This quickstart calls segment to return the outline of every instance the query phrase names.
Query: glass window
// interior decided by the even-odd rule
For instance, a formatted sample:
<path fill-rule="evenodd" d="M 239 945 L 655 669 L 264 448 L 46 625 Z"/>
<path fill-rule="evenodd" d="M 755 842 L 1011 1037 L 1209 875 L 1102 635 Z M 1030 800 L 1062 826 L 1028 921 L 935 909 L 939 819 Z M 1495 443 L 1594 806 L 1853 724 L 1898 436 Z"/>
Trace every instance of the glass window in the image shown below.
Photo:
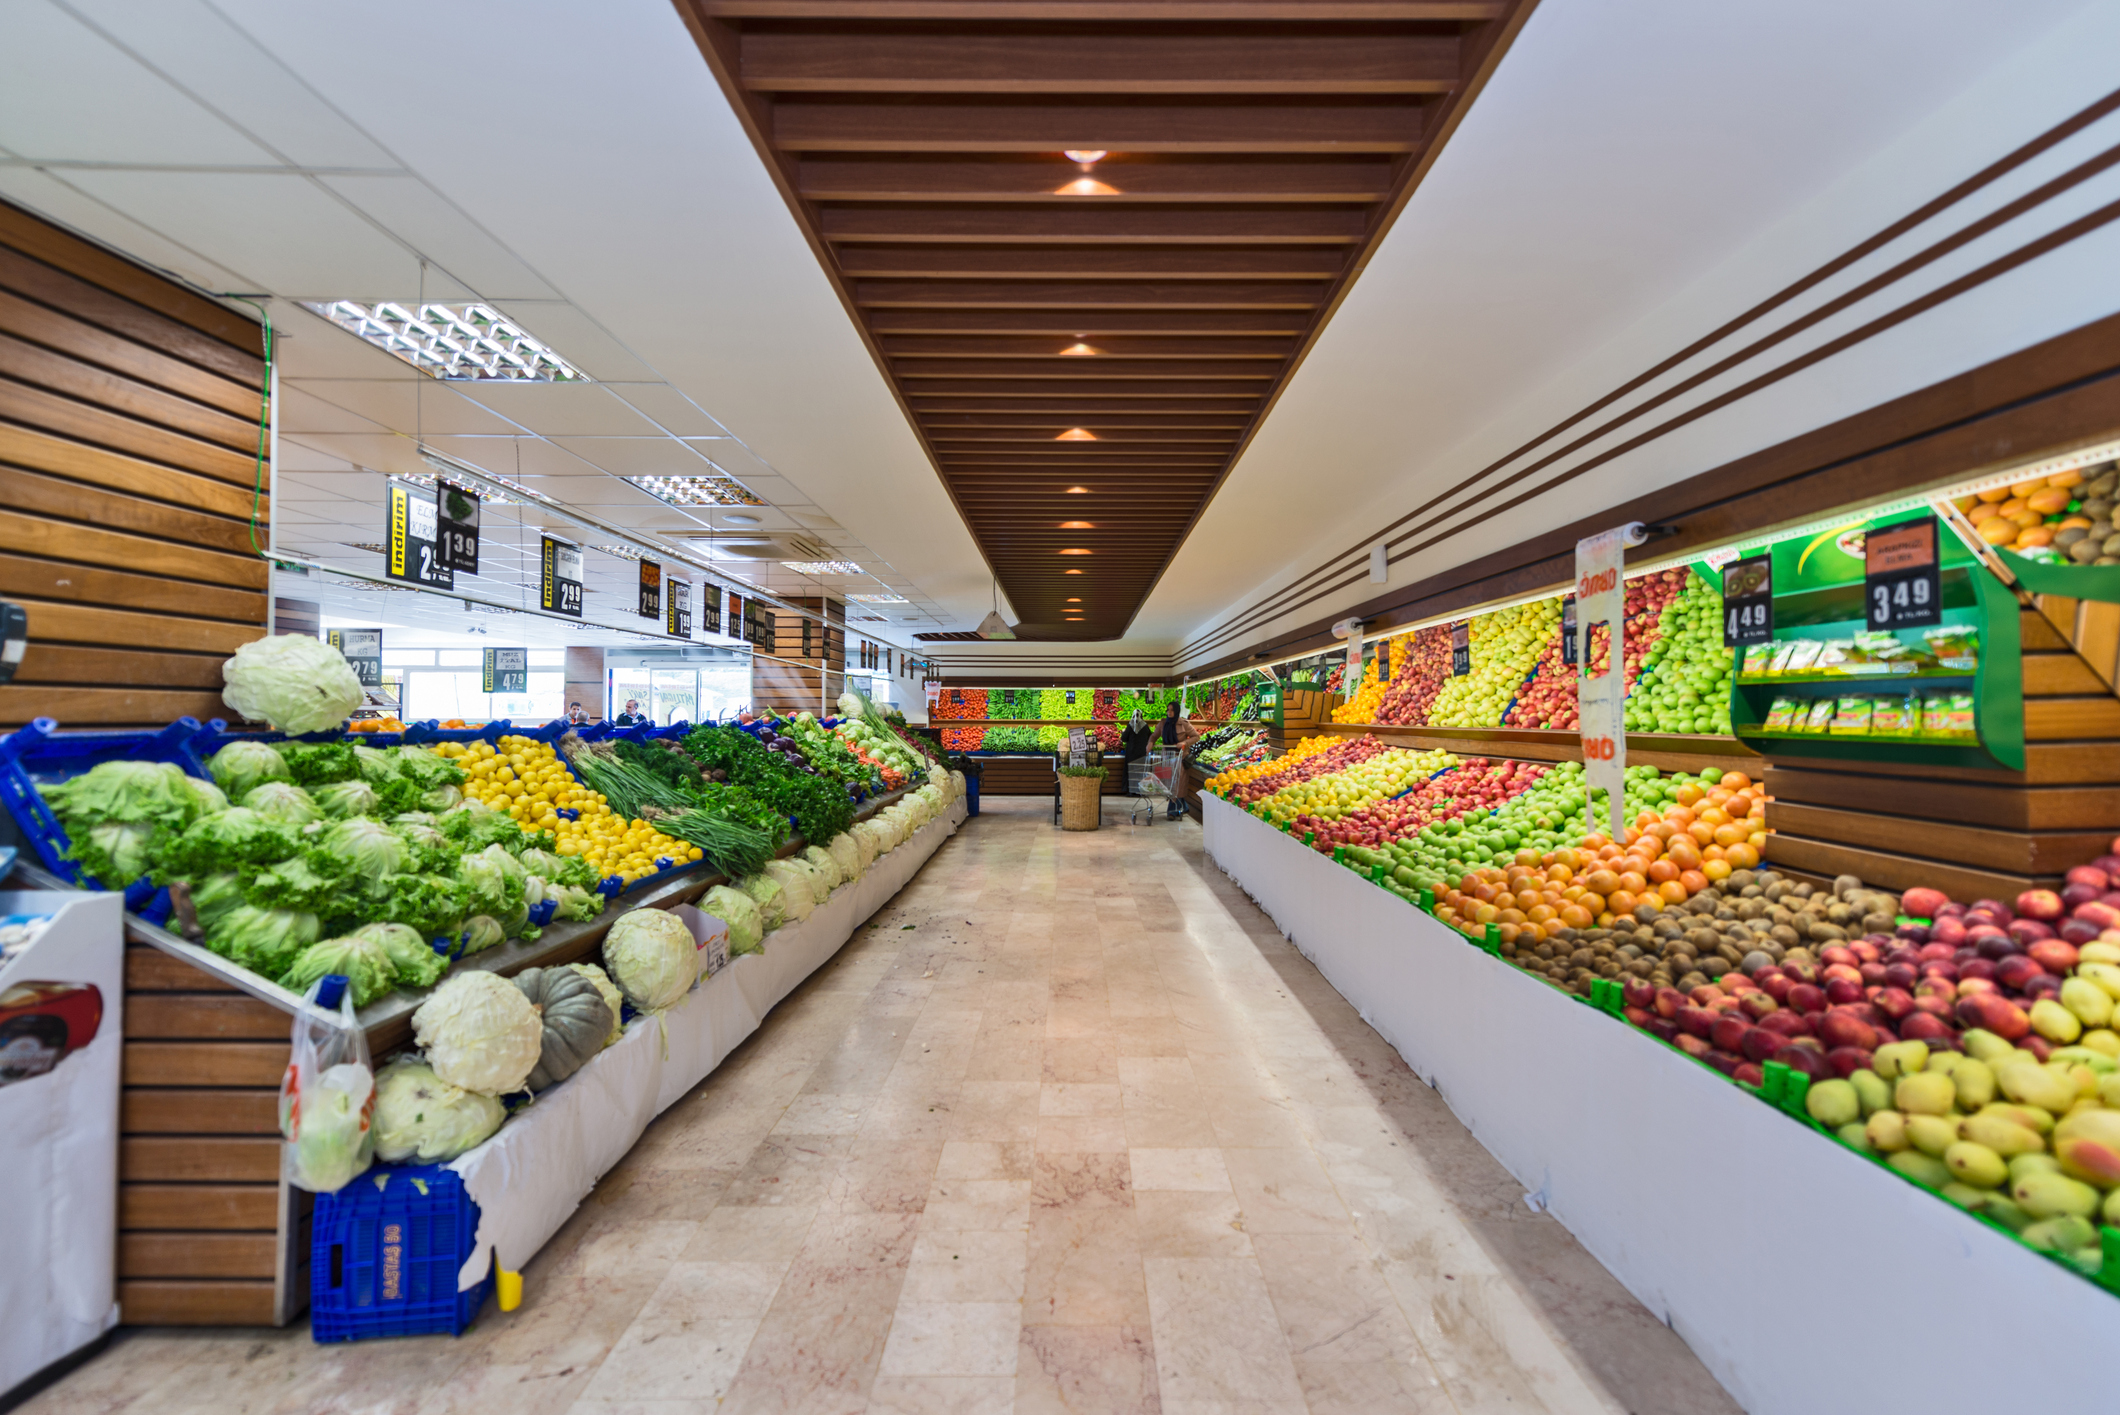
<path fill-rule="evenodd" d="M 725 721 L 751 706 L 751 670 L 748 662 L 734 662 L 703 665 L 698 673 L 700 701 L 698 721 Z"/>
<path fill-rule="evenodd" d="M 665 725 L 696 720 L 698 697 L 698 672 L 692 668 L 670 669 L 657 668 L 650 671 L 649 715 L 656 724 Z"/>
<path fill-rule="evenodd" d="M 652 697 L 650 670 L 643 666 L 622 666 L 609 669 L 607 715 L 614 718 L 622 714 L 628 701 L 634 701 L 636 714 L 648 712 Z"/>
<path fill-rule="evenodd" d="M 382 652 L 382 663 L 386 668 L 397 667 L 431 667 L 435 665 L 435 649 L 386 649 Z"/>
<path fill-rule="evenodd" d="M 555 668 L 564 669 L 566 649 L 529 649 L 528 654 L 528 665 L 532 668 Z"/>
<path fill-rule="evenodd" d="M 564 672 L 555 670 L 531 670 L 526 694 L 486 694 L 480 671 L 407 670 L 402 698 L 402 714 L 408 721 L 460 719 L 475 722 L 505 719 L 520 723 L 541 723 L 562 716 L 564 709 Z"/>
<path fill-rule="evenodd" d="M 441 667 L 479 667 L 483 661 L 483 651 L 478 649 L 455 650 L 447 649 L 438 651 L 437 660 Z"/>

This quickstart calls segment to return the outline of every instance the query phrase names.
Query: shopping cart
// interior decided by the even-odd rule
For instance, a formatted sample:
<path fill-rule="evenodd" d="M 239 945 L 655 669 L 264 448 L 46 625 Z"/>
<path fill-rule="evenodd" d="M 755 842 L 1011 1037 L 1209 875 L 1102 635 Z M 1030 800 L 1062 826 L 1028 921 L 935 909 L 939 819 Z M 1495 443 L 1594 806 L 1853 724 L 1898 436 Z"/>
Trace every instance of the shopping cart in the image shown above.
<path fill-rule="evenodd" d="M 1135 799 L 1129 813 L 1131 824 L 1138 825 L 1144 809 L 1151 824 L 1155 818 L 1158 802 L 1167 807 L 1174 798 L 1179 773 L 1182 768 L 1182 748 L 1150 748 L 1141 759 L 1129 763 L 1128 786 Z"/>

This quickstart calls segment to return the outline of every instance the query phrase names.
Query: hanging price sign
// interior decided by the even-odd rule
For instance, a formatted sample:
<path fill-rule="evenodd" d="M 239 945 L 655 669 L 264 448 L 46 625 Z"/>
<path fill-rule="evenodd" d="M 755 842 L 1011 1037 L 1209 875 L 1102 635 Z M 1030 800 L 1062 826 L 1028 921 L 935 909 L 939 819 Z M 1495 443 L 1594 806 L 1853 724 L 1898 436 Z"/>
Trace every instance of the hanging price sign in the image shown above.
<path fill-rule="evenodd" d="M 437 481 L 439 543 L 442 562 L 454 572 L 477 574 L 479 567 L 480 500 L 475 492 L 446 481 Z"/>
<path fill-rule="evenodd" d="M 540 609 L 581 618 L 583 598 L 583 553 L 579 546 L 542 536 L 541 545 Z"/>
<path fill-rule="evenodd" d="M 668 581 L 665 592 L 666 614 L 666 633 L 675 637 L 690 639 L 693 633 L 691 586 L 689 582 L 672 578 Z M 710 601 L 713 597 L 711 590 L 708 595 Z"/>
<path fill-rule="evenodd" d="M 391 578 L 430 588 L 453 589 L 453 573 L 441 554 L 438 538 L 440 530 L 436 494 L 414 484 L 392 480 L 387 487 L 386 534 L 386 574 Z"/>
<path fill-rule="evenodd" d="M 1867 626 L 1874 630 L 1941 624 L 1940 565 L 1938 551 L 1938 521 L 1932 516 L 1928 516 L 1869 531 L 1864 541 Z"/>
<path fill-rule="evenodd" d="M 326 634 L 327 643 L 340 651 L 364 689 L 381 688 L 381 648 L 383 631 L 379 628 L 329 629 Z"/>
<path fill-rule="evenodd" d="M 1577 601 L 1572 594 L 1563 599 L 1561 629 L 1562 664 L 1573 668 L 1579 663 L 1580 649 L 1578 638 Z"/>
<path fill-rule="evenodd" d="M 1601 789 L 1607 793 L 1611 838 L 1622 839 L 1625 827 L 1624 788 L 1627 757 L 1624 717 L 1624 657 L 1625 653 L 1623 559 L 1628 530 L 1623 527 L 1578 541 L 1576 552 L 1576 596 L 1582 645 L 1576 685 L 1579 708 L 1579 736 L 1585 765 L 1584 786 L 1592 791 Z M 1593 676 L 1582 676 L 1590 658 L 1587 648 L 1596 625 L 1604 624 L 1609 632 L 1606 670 Z M 1596 818 L 1594 803 L 1586 809 L 1586 825 Z"/>
<path fill-rule="evenodd" d="M 491 694 L 526 694 L 528 690 L 527 648 L 487 648 L 482 651 L 482 691 Z"/>
<path fill-rule="evenodd" d="M 642 560 L 639 564 L 639 594 L 638 613 L 642 618 L 657 619 L 662 617 L 662 572 L 658 563 Z"/>
<path fill-rule="evenodd" d="M 1450 629 L 1451 647 L 1451 676 L 1468 676 L 1472 670 L 1469 641 L 1469 621 L 1463 621 L 1452 625 Z"/>
<path fill-rule="evenodd" d="M 1730 563 L 1724 575 L 1724 601 L 1725 609 L 1724 642 L 1726 647 L 1739 647 L 1771 642 L 1773 635 L 1771 554 L 1762 553 Z"/>

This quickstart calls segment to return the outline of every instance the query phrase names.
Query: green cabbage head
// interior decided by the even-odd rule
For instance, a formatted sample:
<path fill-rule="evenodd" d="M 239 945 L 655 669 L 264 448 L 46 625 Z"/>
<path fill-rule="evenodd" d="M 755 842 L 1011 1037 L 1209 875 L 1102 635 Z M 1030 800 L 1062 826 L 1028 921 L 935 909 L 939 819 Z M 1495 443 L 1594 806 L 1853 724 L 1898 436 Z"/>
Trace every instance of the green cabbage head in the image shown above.
<path fill-rule="evenodd" d="M 507 1117 L 503 1105 L 494 1097 L 462 1089 L 441 1079 L 424 1060 L 407 1054 L 391 1062 L 377 1075 L 374 1120 L 376 1158 L 387 1163 L 440 1163 L 453 1160 L 490 1137 Z"/>

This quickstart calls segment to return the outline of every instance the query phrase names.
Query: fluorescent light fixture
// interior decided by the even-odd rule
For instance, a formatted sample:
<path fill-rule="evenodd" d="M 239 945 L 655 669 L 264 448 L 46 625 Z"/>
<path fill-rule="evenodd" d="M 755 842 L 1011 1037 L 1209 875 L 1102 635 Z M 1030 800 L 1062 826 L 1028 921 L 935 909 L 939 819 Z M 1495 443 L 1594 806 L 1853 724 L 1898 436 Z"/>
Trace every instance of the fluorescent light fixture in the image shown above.
<path fill-rule="evenodd" d="M 1064 184 L 1055 190 L 1055 195 L 1082 196 L 1099 196 L 1120 194 L 1118 189 L 1088 176 L 1084 176 Z"/>
<path fill-rule="evenodd" d="M 553 499 L 513 480 L 472 466 L 468 463 L 456 464 L 453 460 L 426 447 L 421 447 L 418 454 L 440 477 L 458 485 L 465 485 L 467 471 L 482 481 L 508 488 L 507 492 L 495 491 L 492 486 L 471 486 L 483 501 L 512 505 L 551 504 Z M 433 490 L 438 477 L 414 472 L 410 474 L 392 474 Z"/>
<path fill-rule="evenodd" d="M 816 576 L 858 575 L 865 573 L 858 564 L 846 561 L 829 560 L 811 562 L 781 561 L 784 567 L 801 574 Z"/>
<path fill-rule="evenodd" d="M 734 506 L 761 506 L 766 503 L 732 478 L 722 475 L 679 475 L 675 476 L 628 476 L 623 479 L 662 501 L 675 506 L 715 505 Z"/>
<path fill-rule="evenodd" d="M 1070 521 L 1060 523 L 1059 528 L 1064 529 L 1094 529 L 1094 524 L 1084 521 Z"/>
<path fill-rule="evenodd" d="M 530 382 L 587 382 L 587 377 L 534 337 L 487 305 L 473 304 L 456 307 L 441 304 L 382 302 L 370 306 L 344 300 L 306 305 L 314 312 L 436 378 L 448 380 Z"/>
<path fill-rule="evenodd" d="M 723 520 L 732 524 L 754 526 L 761 523 L 761 518 L 755 515 L 731 513 L 724 516 Z"/>
<path fill-rule="evenodd" d="M 911 602 L 905 597 L 889 594 L 850 594 L 845 597 L 852 602 L 867 604 L 902 604 Z"/>
<path fill-rule="evenodd" d="M 620 558 L 639 561 L 645 558 L 642 552 L 632 547 L 619 544 L 602 544 L 591 547 L 605 554 Z"/>

